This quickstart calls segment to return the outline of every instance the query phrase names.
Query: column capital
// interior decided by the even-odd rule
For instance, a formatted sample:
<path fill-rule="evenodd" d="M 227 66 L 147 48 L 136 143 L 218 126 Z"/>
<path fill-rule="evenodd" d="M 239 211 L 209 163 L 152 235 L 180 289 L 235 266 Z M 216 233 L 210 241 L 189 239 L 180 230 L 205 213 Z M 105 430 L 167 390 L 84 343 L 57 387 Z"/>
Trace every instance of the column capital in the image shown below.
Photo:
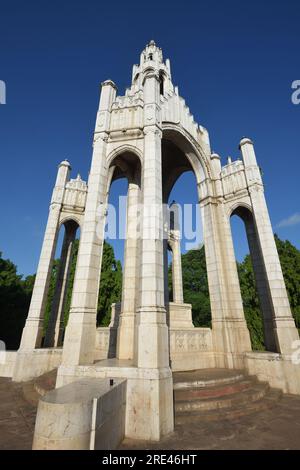
<path fill-rule="evenodd" d="M 156 124 L 149 124 L 151 125 L 146 125 L 143 130 L 144 135 L 152 135 L 150 134 L 158 135 L 161 139 L 162 137 L 162 129 Z"/>

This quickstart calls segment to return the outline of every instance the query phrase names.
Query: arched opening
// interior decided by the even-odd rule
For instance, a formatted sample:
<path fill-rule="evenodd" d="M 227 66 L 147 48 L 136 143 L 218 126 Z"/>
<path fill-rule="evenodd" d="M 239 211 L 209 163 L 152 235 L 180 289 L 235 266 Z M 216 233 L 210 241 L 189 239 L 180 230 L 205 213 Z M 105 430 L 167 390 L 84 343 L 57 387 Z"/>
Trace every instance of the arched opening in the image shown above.
<path fill-rule="evenodd" d="M 135 308 L 137 265 L 138 247 L 137 241 L 132 233 L 128 234 L 132 228 L 132 212 L 137 205 L 140 195 L 141 171 L 141 163 L 139 157 L 132 151 L 123 151 L 112 160 L 109 168 L 111 179 L 109 183 L 108 202 L 105 231 L 105 243 L 103 249 L 98 303 L 97 326 L 105 326 L 117 327 L 120 313 L 129 308 Z"/>
<path fill-rule="evenodd" d="M 162 72 L 161 71 L 159 75 L 160 91 L 160 95 L 162 95 L 163 97 L 164 93 L 164 76 Z"/>
<path fill-rule="evenodd" d="M 211 312 L 208 285 L 203 234 L 202 220 L 199 203 L 199 196 L 197 184 L 203 176 L 203 170 L 199 161 L 187 141 L 176 133 L 167 131 L 163 133 L 162 148 L 162 161 L 163 199 L 164 203 L 169 205 L 172 215 L 174 206 L 179 206 L 179 214 L 174 218 L 180 221 L 179 226 L 175 227 L 175 240 L 171 232 L 172 240 L 165 243 L 164 251 L 165 281 L 165 298 L 166 306 L 178 303 L 191 304 L 193 322 L 194 326 L 211 327 Z"/>
<path fill-rule="evenodd" d="M 124 263 L 124 237 L 126 206 L 126 202 L 128 191 L 128 181 L 126 177 L 120 175 L 118 178 L 113 179 L 109 190 L 107 211 L 102 258 L 97 313 L 97 327 L 109 327 L 112 317 L 112 305 L 115 304 L 118 312 L 121 300 L 122 286 L 122 267 Z"/>
<path fill-rule="evenodd" d="M 276 352 L 276 346 L 272 322 L 272 305 L 270 297 L 270 292 L 265 270 L 255 223 L 251 210 L 244 206 L 239 206 L 233 210 L 231 217 L 231 224 L 233 236 L 235 252 L 238 264 L 238 270 L 244 310 L 248 328 L 250 332 L 251 341 L 253 350 L 266 350 Z M 244 246 L 248 244 L 248 250 L 241 249 L 241 242 L 246 232 Z M 237 225 L 236 217 L 242 221 L 243 227 Z M 241 253 L 243 253 L 243 259 L 241 259 Z M 249 254 L 245 255 L 246 250 Z M 243 230 L 244 234 L 240 231 Z"/>
<path fill-rule="evenodd" d="M 62 223 L 60 227 L 56 245 L 56 252 L 54 257 L 48 290 L 44 321 L 44 329 L 45 335 L 43 341 L 43 347 L 61 347 L 63 344 L 65 330 L 68 320 L 77 257 L 79 241 L 78 234 L 79 225 L 74 219 L 69 219 Z"/>

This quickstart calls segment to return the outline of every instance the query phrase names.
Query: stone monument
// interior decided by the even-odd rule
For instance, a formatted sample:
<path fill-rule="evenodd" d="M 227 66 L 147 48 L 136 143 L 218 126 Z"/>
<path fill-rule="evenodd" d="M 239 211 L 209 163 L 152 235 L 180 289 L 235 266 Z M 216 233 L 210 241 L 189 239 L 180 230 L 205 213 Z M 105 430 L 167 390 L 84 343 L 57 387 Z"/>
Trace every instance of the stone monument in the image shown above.
<path fill-rule="evenodd" d="M 242 160 L 230 161 L 222 168 L 220 156 L 212 152 L 207 130 L 195 122 L 185 102 L 172 82 L 170 60 L 164 61 L 161 49 L 152 40 L 141 53 L 139 65 L 133 65 L 131 85 L 123 96 L 118 96 L 116 84 L 109 79 L 102 83 L 93 141 L 93 153 L 88 182 L 70 178 L 71 167 L 68 161 L 63 161 L 59 166 L 53 194 L 30 307 L 19 350 L 12 356 L 6 370 L 17 381 L 28 380 L 58 366 L 57 390 L 84 380 L 114 378 L 122 384 L 126 380 L 126 411 L 124 435 L 132 438 L 157 440 L 174 429 L 172 371 L 211 368 L 245 369 L 286 392 L 300 393 L 299 371 L 291 360 L 294 342 L 299 338 L 291 312 L 264 194 L 264 188 L 252 141 L 244 137 L 239 144 Z M 160 209 L 168 200 L 171 189 L 181 174 L 186 171 L 194 171 L 202 219 L 213 328 L 193 328 L 190 305 L 184 304 L 182 283 L 179 231 L 171 227 L 165 240 L 163 210 L 148 210 L 151 206 Z M 112 180 L 125 176 L 128 181 L 127 210 L 127 235 L 125 243 L 123 284 L 121 304 L 114 304 L 111 326 L 107 328 L 96 328 L 96 318 L 107 202 Z M 229 218 L 234 214 L 240 215 L 245 224 L 263 317 L 266 353 L 252 351 L 243 308 Z M 59 272 L 48 330 L 43 341 L 43 321 L 52 266 L 59 230 L 64 224 L 65 230 Z M 78 227 L 80 227 L 80 242 L 68 324 L 64 333 L 62 318 L 72 245 Z M 173 251 L 173 302 L 169 302 L 166 293 L 166 251 Z"/>

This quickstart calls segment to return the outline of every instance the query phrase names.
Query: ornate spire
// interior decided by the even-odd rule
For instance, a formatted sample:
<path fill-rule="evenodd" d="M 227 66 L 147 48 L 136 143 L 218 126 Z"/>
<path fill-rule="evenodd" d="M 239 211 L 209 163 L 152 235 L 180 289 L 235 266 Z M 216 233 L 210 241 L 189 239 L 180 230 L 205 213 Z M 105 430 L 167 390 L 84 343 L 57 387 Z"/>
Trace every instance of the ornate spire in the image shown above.
<path fill-rule="evenodd" d="M 165 83 L 165 90 L 168 91 L 173 90 L 173 86 L 171 80 L 170 62 L 168 58 L 165 62 L 163 56 L 162 49 L 156 45 L 155 41 L 152 39 L 145 47 L 140 56 L 140 65 L 133 65 L 132 78 L 132 86 L 136 89 L 141 89 L 143 82 L 145 74 L 149 73 L 150 70 L 157 73 Z"/>

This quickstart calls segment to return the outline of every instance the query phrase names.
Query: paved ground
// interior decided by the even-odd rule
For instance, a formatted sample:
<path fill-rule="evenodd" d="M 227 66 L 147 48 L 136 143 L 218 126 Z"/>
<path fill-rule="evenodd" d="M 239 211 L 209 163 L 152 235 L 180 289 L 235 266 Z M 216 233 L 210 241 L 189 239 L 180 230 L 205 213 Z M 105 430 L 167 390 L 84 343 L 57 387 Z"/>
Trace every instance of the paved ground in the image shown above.
<path fill-rule="evenodd" d="M 35 394 L 32 383 L 20 384 L 13 383 L 9 378 L 0 378 L 0 450 L 19 449 L 31 449 L 33 436 L 34 425 L 36 413 Z"/>
<path fill-rule="evenodd" d="M 213 422 L 187 422 L 176 426 L 173 434 L 163 439 L 159 444 L 155 444 L 147 442 L 135 441 L 127 439 L 121 444 L 120 449 L 166 449 L 233 450 L 244 450 L 267 449 L 271 450 L 280 449 L 296 449 L 300 450 L 300 397 L 290 396 L 284 396 L 276 406 L 270 410 L 264 411 L 232 420 Z"/>
<path fill-rule="evenodd" d="M 144 449 L 300 449 L 300 397 L 290 396 L 285 395 L 276 406 L 272 409 L 234 420 L 213 422 L 187 422 L 177 425 L 173 434 L 165 438 L 158 444 L 149 443 L 140 441 L 125 440 L 120 448 L 125 449 L 139 448 Z M 0 378 L 0 449 L 31 449 L 36 411 L 36 403 L 37 395 L 31 382 L 20 384 L 12 383 L 10 379 Z"/>

